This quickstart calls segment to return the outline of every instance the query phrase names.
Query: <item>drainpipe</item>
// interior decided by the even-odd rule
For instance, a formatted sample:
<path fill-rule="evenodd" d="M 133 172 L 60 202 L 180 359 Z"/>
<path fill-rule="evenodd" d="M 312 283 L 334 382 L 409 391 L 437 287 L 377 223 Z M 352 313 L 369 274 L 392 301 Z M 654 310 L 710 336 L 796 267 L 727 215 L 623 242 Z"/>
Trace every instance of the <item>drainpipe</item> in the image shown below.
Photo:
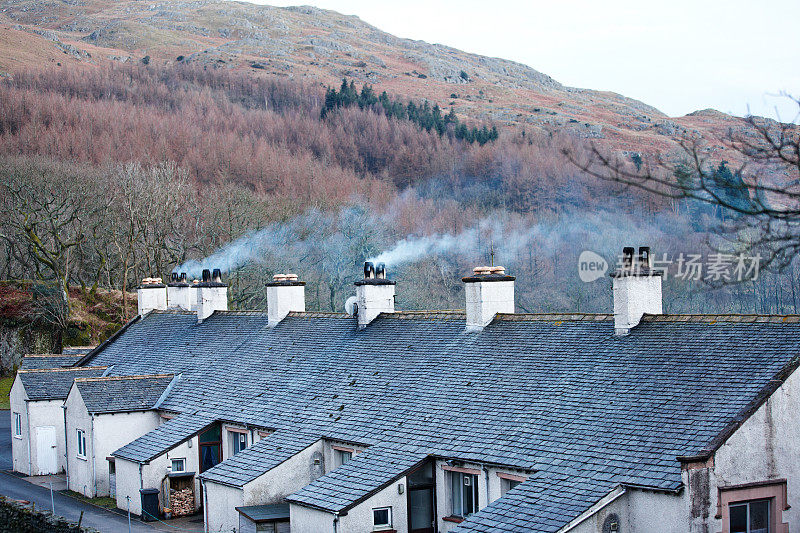
<path fill-rule="evenodd" d="M 207 533 L 209 532 L 208 517 L 208 506 L 207 487 L 204 479 L 200 479 L 201 486 L 202 488 L 204 517 L 204 531 Z"/>
<path fill-rule="evenodd" d="M 96 450 L 94 428 L 94 414 L 90 414 L 90 419 L 91 440 L 92 448 L 92 453 L 91 457 L 92 461 L 92 482 L 93 490 L 90 492 L 94 495 L 90 497 L 97 497 L 96 482 L 96 461 L 95 454 Z"/>
<path fill-rule="evenodd" d="M 27 443 L 29 463 L 29 471 L 28 475 L 33 476 L 34 474 L 32 470 L 32 456 L 31 441 L 32 437 L 30 420 L 29 407 L 29 402 L 27 401 L 25 402 L 26 410 L 27 434 Z"/>
<path fill-rule="evenodd" d="M 487 507 L 490 502 L 489 495 L 490 480 L 489 479 L 489 468 L 485 465 L 481 466 L 485 476 L 486 495 Z"/>
<path fill-rule="evenodd" d="M 70 486 L 69 481 L 68 458 L 69 458 L 68 451 L 68 446 L 69 438 L 67 430 L 67 420 L 66 405 L 62 405 L 63 414 L 64 422 L 64 434 L 65 438 L 64 447 L 65 451 L 64 455 L 65 463 L 65 476 L 67 484 L 67 489 Z"/>
<path fill-rule="evenodd" d="M 143 464 L 141 463 L 139 463 L 139 471 L 140 485 L 140 489 L 142 489 L 144 488 L 143 483 Z"/>
<path fill-rule="evenodd" d="M 338 529 L 339 514 L 338 512 L 334 512 L 333 525 L 333 533 L 337 533 Z"/>

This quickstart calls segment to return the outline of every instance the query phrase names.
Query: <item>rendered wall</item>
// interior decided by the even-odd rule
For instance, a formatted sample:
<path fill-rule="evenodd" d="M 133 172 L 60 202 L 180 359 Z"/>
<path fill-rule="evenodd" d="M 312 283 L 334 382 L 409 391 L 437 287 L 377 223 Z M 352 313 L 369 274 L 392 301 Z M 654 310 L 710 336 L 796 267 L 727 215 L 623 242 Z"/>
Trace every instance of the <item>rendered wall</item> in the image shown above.
<path fill-rule="evenodd" d="M 284 502 L 286 497 L 306 486 L 325 471 L 321 468 L 316 472 L 314 461 L 323 457 L 324 441 L 320 440 L 279 465 L 238 489 L 210 482 L 206 482 L 209 504 L 213 503 L 215 512 L 208 515 L 209 531 L 230 531 L 231 524 L 238 524 L 239 514 L 235 509 L 236 506 L 265 505 Z M 220 499 L 236 502 L 232 505 L 217 501 Z M 233 489 L 238 493 L 235 498 L 231 496 Z"/>
<path fill-rule="evenodd" d="M 36 428 L 50 426 L 54 427 L 56 436 L 57 468 L 58 472 L 63 472 L 65 468 L 65 445 L 63 400 L 51 400 L 47 401 L 28 402 L 28 414 L 30 422 L 29 425 L 31 441 L 32 475 L 40 474 L 36 436 L 37 432 Z"/>
<path fill-rule="evenodd" d="M 115 451 L 158 426 L 160 417 L 155 411 L 95 415 L 93 420 L 75 386 L 73 386 L 65 402 L 67 410 L 67 449 L 68 485 L 70 489 L 90 497 L 109 495 L 109 468 L 107 458 Z M 87 459 L 77 457 L 77 429 L 82 429 L 86 432 L 87 450 Z M 119 473 L 116 482 L 121 482 Z"/>
<path fill-rule="evenodd" d="M 12 465 L 13 470 L 30 476 L 29 440 L 30 440 L 28 419 L 25 401 L 27 398 L 24 388 L 19 377 L 16 377 L 12 386 L 9 399 L 10 401 L 11 433 Z M 14 420 L 14 413 L 20 413 L 22 420 L 22 437 L 18 438 L 14 436 L 15 425 Z"/>
<path fill-rule="evenodd" d="M 392 507 L 392 528 L 399 533 L 408 533 L 407 501 L 408 495 L 406 490 L 399 494 L 398 485 L 402 483 L 404 490 L 407 486 L 407 477 L 402 477 L 363 502 L 348 510 L 346 515 L 341 516 L 337 533 L 361 533 L 373 530 L 373 517 L 372 510 L 375 508 Z M 324 531 L 325 522 L 321 522 L 317 531 Z M 294 533 L 294 524 L 291 531 Z"/>
<path fill-rule="evenodd" d="M 205 508 L 204 512 L 206 527 L 206 531 L 211 533 L 230 532 L 238 527 L 239 519 L 239 514 L 234 508 L 245 505 L 244 500 L 243 490 L 238 488 L 206 481 L 205 484 Z"/>
<path fill-rule="evenodd" d="M 782 520 L 794 531 L 800 528 L 800 425 L 798 415 L 800 411 L 800 371 L 795 371 L 783 384 L 716 452 L 713 468 L 692 470 L 685 474 L 692 493 L 692 532 L 715 533 L 722 531 L 722 522 L 715 518 L 717 511 L 718 487 L 744 484 L 785 478 L 787 482 L 787 502 L 792 508 L 782 512 Z"/>
<path fill-rule="evenodd" d="M 124 510 L 128 510 L 128 502 L 130 506 L 131 513 L 138 516 L 141 515 L 141 499 L 139 491 L 141 487 L 140 482 L 139 467 L 138 463 L 125 460 L 120 458 L 115 458 L 116 472 L 116 497 L 117 507 Z M 126 497 L 130 497 L 130 501 L 126 501 Z"/>
<path fill-rule="evenodd" d="M 301 506 L 294 504 L 290 504 L 290 519 L 291 533 L 322 533 L 334 531 L 334 514 L 319 510 Z M 370 530 L 366 528 L 362 528 L 363 533 Z"/>
<path fill-rule="evenodd" d="M 194 484 L 195 496 L 195 508 L 199 509 L 201 505 L 200 497 L 199 464 L 199 454 L 197 444 L 197 437 L 193 437 L 189 447 L 188 441 L 157 457 L 141 467 L 141 486 L 139 474 L 139 463 L 132 462 L 121 458 L 116 459 L 117 476 L 116 481 L 117 494 L 116 499 L 118 508 L 123 509 L 127 508 L 126 496 L 131 498 L 131 512 L 141 515 L 140 488 L 162 488 L 162 483 L 173 458 L 186 458 L 186 472 L 195 472 Z"/>
<path fill-rule="evenodd" d="M 686 505 L 685 492 L 681 495 L 674 495 L 636 490 L 629 490 L 618 498 L 566 531 L 570 533 L 605 533 L 612 520 L 617 521 L 620 533 L 650 533 L 656 531 L 660 533 L 686 533 L 688 526 L 688 516 L 686 512 Z M 616 520 L 611 516 L 616 514 Z"/>

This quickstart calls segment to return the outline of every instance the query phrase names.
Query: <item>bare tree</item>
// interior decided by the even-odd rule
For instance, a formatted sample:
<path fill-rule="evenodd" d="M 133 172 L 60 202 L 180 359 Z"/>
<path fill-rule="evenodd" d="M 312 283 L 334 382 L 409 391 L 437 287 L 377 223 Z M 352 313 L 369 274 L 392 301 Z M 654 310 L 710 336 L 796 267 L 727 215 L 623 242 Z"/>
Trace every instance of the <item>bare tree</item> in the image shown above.
<path fill-rule="evenodd" d="M 595 177 L 681 202 L 712 206 L 721 234 L 725 235 L 727 248 L 759 254 L 763 259 L 761 266 L 781 270 L 792 262 L 800 251 L 800 128 L 794 123 L 782 123 L 760 117 L 752 116 L 740 119 L 740 128 L 730 128 L 725 143 L 739 161 L 732 168 L 727 161 L 708 155 L 713 152 L 701 138 L 691 135 L 685 136 L 680 143 L 683 153 L 678 158 L 657 154 L 647 157 L 636 156 L 632 157 L 606 151 L 593 144 L 586 155 L 567 148 L 562 151 L 572 163 L 585 172 Z"/>

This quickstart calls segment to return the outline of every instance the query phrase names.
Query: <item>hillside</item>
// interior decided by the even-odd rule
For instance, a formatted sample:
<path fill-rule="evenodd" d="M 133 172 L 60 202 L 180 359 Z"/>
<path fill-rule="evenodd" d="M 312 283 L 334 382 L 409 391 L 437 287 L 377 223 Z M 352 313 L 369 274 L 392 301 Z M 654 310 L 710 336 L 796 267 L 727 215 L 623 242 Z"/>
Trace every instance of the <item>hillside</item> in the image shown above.
<path fill-rule="evenodd" d="M 152 64 L 184 63 L 247 71 L 254 76 L 274 75 L 322 85 L 335 85 L 344 77 L 373 84 L 392 94 L 435 102 L 445 109 L 452 106 L 459 116 L 525 129 L 532 134 L 556 131 L 630 152 L 670 151 L 677 148 L 676 140 L 688 133 L 704 137 L 709 155 L 725 149 L 719 141 L 729 129 L 741 127 L 737 119 L 711 109 L 672 119 L 649 105 L 612 93 L 566 87 L 542 72 L 515 62 L 470 54 L 440 45 L 398 38 L 369 25 L 357 18 L 311 7 L 281 8 L 226 1 L 158 2 L 139 0 L 73 2 L 64 0 L 7 0 L 0 2 L 0 71 L 11 73 L 22 67 L 50 65 L 90 68 L 112 62 L 136 62 L 147 56 Z"/>

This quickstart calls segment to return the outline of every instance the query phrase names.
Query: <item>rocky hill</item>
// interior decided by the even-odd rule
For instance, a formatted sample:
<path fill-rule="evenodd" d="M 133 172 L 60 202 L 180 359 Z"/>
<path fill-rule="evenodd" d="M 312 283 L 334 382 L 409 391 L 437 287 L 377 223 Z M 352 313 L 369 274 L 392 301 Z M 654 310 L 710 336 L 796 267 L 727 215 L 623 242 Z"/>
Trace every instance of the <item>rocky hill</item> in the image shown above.
<path fill-rule="evenodd" d="M 427 99 L 445 108 L 453 107 L 459 116 L 522 128 L 533 134 L 557 131 L 582 139 L 591 139 L 628 152 L 670 151 L 677 147 L 676 141 L 688 133 L 702 136 L 708 142 L 710 155 L 724 156 L 721 140 L 730 128 L 740 128 L 739 119 L 711 110 L 701 111 L 673 119 L 652 107 L 619 94 L 567 87 L 543 73 L 511 61 L 465 53 L 450 47 L 394 37 L 354 17 L 312 7 L 282 8 L 227 1 L 61 0 L 0 0 L 0 73 L 7 75 L 22 67 L 51 64 L 88 68 L 110 62 L 194 63 L 222 68 L 249 70 L 253 75 L 274 74 L 325 85 L 337 84 L 343 76 L 374 84 L 379 89 L 408 98 Z"/>

